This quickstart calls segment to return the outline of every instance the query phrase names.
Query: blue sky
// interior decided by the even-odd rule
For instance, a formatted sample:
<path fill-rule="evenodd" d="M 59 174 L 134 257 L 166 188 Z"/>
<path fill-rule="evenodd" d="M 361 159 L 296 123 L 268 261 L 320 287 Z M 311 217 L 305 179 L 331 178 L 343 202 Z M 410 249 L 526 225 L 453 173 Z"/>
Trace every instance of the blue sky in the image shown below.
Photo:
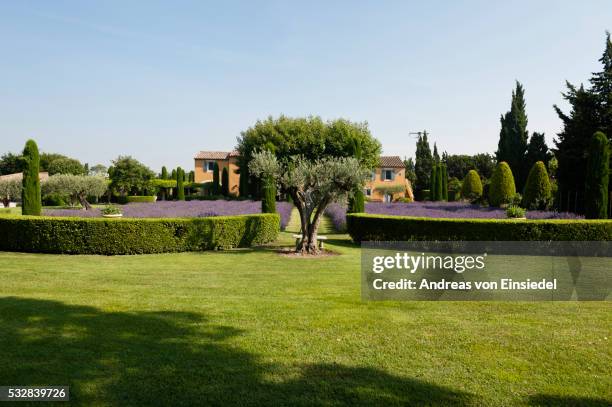
<path fill-rule="evenodd" d="M 413 156 L 414 140 L 407 133 L 426 128 L 441 149 L 453 153 L 493 152 L 497 145 L 500 113 L 507 111 L 515 78 L 525 85 L 530 131 L 544 131 L 550 143 L 561 125 L 551 105 L 564 105 L 560 95 L 566 79 L 574 83 L 584 82 L 600 67 L 597 61 L 603 51 L 605 30 L 612 30 L 612 4 L 608 1 L 571 1 L 503 2 L 472 1 L 392 2 L 385 1 L 255 2 L 52 1 L 0 1 L 0 153 L 22 150 L 26 138 L 35 138 L 43 151 L 64 153 L 91 164 L 107 164 L 119 154 L 130 154 L 158 171 L 161 165 L 193 167 L 192 155 L 199 150 L 231 150 L 240 132 L 267 115 L 319 115 L 326 119 L 340 117 L 369 122 L 372 133 L 382 142 L 385 154 Z"/>

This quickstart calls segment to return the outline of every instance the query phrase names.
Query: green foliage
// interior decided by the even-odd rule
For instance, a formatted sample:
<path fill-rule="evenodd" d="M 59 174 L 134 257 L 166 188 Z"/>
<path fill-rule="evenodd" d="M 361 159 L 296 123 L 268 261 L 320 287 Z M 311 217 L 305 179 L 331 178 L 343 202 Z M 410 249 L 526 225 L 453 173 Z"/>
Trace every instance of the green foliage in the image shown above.
<path fill-rule="evenodd" d="M 506 214 L 507 218 L 524 218 L 526 213 L 525 209 L 519 206 L 515 205 L 510 205 L 506 210 Z"/>
<path fill-rule="evenodd" d="M 250 175 L 248 169 L 248 164 L 246 160 L 241 157 L 238 164 L 239 166 L 239 172 L 240 176 L 239 181 L 239 195 L 242 197 L 246 197 L 250 195 L 250 189 L 249 185 Z"/>
<path fill-rule="evenodd" d="M 185 199 L 184 176 L 184 172 L 181 167 L 176 168 L 177 182 L 177 200 L 182 201 L 186 200 Z"/>
<path fill-rule="evenodd" d="M 516 189 L 512 172 L 509 165 L 505 162 L 500 162 L 496 168 L 491 179 L 491 183 L 488 198 L 490 206 L 498 207 L 510 203 L 516 194 Z"/>
<path fill-rule="evenodd" d="M 544 162 L 539 161 L 534 164 L 529 173 L 526 184 L 522 204 L 525 207 L 529 209 L 539 209 L 543 210 L 549 208 L 552 202 L 551 186 L 548 174 Z"/>
<path fill-rule="evenodd" d="M 21 155 L 17 155 L 9 152 L 5 154 L 0 157 L 0 175 L 6 175 L 21 172 L 23 163 Z"/>
<path fill-rule="evenodd" d="M 515 174 L 519 190 L 522 190 L 524 183 L 523 166 L 528 143 L 527 118 L 525 109 L 524 88 L 517 80 L 515 89 L 512 93 L 511 109 L 506 114 L 501 116 L 501 125 L 500 136 L 496 156 L 498 162 L 506 162 Z"/>
<path fill-rule="evenodd" d="M 162 166 L 162 167 L 159 179 L 166 180 L 168 179 L 168 172 L 166 167 L 164 166 Z"/>
<path fill-rule="evenodd" d="M 409 159 L 404 160 L 405 170 L 405 174 L 406 178 L 410 181 L 411 185 L 414 186 L 416 185 L 416 178 L 415 164 L 413 159 L 411 158 L 407 158 Z"/>
<path fill-rule="evenodd" d="M 609 175 L 610 149 L 608 140 L 603 132 L 596 132 L 592 138 L 587 163 L 586 186 L 585 190 L 586 200 L 586 217 L 590 219 L 608 219 Z"/>
<path fill-rule="evenodd" d="M 270 176 L 265 179 L 263 183 L 263 194 L 261 203 L 262 207 L 262 213 L 276 213 L 276 196 L 277 192 L 275 179 Z"/>
<path fill-rule="evenodd" d="M 367 123 L 356 123 L 343 119 L 324 122 L 320 117 L 292 118 L 281 115 L 277 119 L 270 117 L 263 121 L 259 121 L 253 126 L 242 132 L 239 138 L 237 148 L 244 160 L 249 164 L 255 152 L 265 150 L 273 152 L 279 160 L 288 159 L 293 156 L 302 156 L 306 159 L 313 160 L 329 157 L 348 157 L 352 155 L 354 140 L 358 140 L 361 147 L 361 157 L 359 161 L 365 168 L 374 168 L 378 163 L 381 148 L 380 144 L 370 133 Z"/>
<path fill-rule="evenodd" d="M 432 165 L 430 178 L 431 182 L 430 195 L 430 199 L 433 201 L 437 201 L 438 199 L 437 184 L 437 173 L 438 169 L 437 165 Z"/>
<path fill-rule="evenodd" d="M 96 164 L 89 169 L 88 174 L 88 175 L 93 176 L 106 176 L 108 172 L 108 168 L 105 166 L 101 164 Z"/>
<path fill-rule="evenodd" d="M 22 180 L 16 179 L 12 179 L 0 180 L 0 201 L 5 205 L 3 206 L 8 206 L 9 202 L 18 200 L 21 196 L 22 192 Z"/>
<path fill-rule="evenodd" d="M 229 196 L 229 175 L 228 171 L 226 167 L 224 167 L 222 171 L 221 182 L 221 192 L 223 196 Z"/>
<path fill-rule="evenodd" d="M 77 160 L 72 158 L 65 157 L 61 157 L 54 160 L 50 162 L 47 168 L 49 175 L 62 174 L 81 175 L 85 175 L 86 173 L 85 167 Z"/>
<path fill-rule="evenodd" d="M 215 160 L 213 167 L 213 172 L 212 191 L 213 195 L 219 195 L 220 193 L 220 180 L 219 167 L 217 162 Z"/>
<path fill-rule="evenodd" d="M 469 171 L 473 169 L 484 178 L 487 179 L 491 177 L 496 164 L 495 163 L 495 158 L 489 154 L 477 154 L 472 156 L 468 155 L 444 155 L 443 160 L 447 167 L 447 174 L 449 178 L 464 179 Z"/>
<path fill-rule="evenodd" d="M 120 208 L 114 205 L 107 205 L 99 212 L 104 215 L 117 215 L 122 214 L 122 212 Z"/>
<path fill-rule="evenodd" d="M 127 196 L 127 202 L 130 203 L 151 203 L 156 202 L 157 198 L 157 196 Z"/>
<path fill-rule="evenodd" d="M 195 171 L 191 170 L 188 175 L 188 182 L 192 183 L 195 182 Z"/>
<path fill-rule="evenodd" d="M 41 190 L 39 176 L 39 167 L 40 161 L 38 148 L 34 140 L 28 140 L 23 151 L 23 163 L 22 167 L 23 171 L 22 188 L 22 214 L 40 216 L 42 207 L 41 196 Z"/>
<path fill-rule="evenodd" d="M 403 192 L 405 191 L 405 186 L 401 185 L 380 185 L 375 188 L 375 192 L 376 191 L 384 195 L 385 194 L 391 194 L 391 195 Z"/>
<path fill-rule="evenodd" d="M 434 241 L 583 241 L 612 241 L 612 222 L 605 220 L 527 220 L 518 222 L 514 220 L 502 219 L 447 219 L 423 218 L 367 214 L 347 214 L 347 230 L 355 242 L 368 241 L 406 241 L 411 240 Z"/>
<path fill-rule="evenodd" d="M 474 170 L 470 170 L 463 181 L 462 185 L 461 194 L 463 198 L 473 202 L 481 198 L 483 194 L 483 187 L 479 174 Z"/>
<path fill-rule="evenodd" d="M 525 157 L 524 166 L 526 172 L 529 172 L 535 163 L 542 161 L 546 167 L 553 156 L 548 147 L 546 143 L 544 133 L 533 132 L 528 145 Z"/>
<path fill-rule="evenodd" d="M 426 131 L 424 135 L 420 135 L 416 143 L 415 163 L 416 183 L 414 184 L 414 188 L 417 192 L 426 189 L 431 189 L 431 179 L 433 163 L 433 159 Z"/>
<path fill-rule="evenodd" d="M 566 82 L 567 90 L 562 96 L 571 107 L 569 114 L 565 114 L 557 105 L 553 106 L 563 123 L 563 129 L 555 140 L 556 148 L 555 154 L 558 161 L 557 179 L 558 179 L 559 196 L 574 196 L 576 200 L 567 201 L 563 199 L 558 201 L 558 210 L 571 210 L 576 205 L 579 212 L 585 211 L 587 201 L 581 187 L 586 184 L 587 162 L 591 137 L 595 132 L 600 131 L 608 135 L 612 135 L 612 44 L 609 33 L 607 33 L 603 55 L 599 60 L 603 68 L 600 72 L 594 73 L 590 80 L 590 88 L 585 88 L 582 84 L 578 87 Z"/>
<path fill-rule="evenodd" d="M 268 243 L 275 240 L 280 229 L 280 217 L 276 214 L 255 214 L 253 215 L 226 216 L 185 219 L 124 219 L 36 217 L 12 216 L 0 216 L 0 251 L 10 251 L 52 253 L 117 255 L 193 251 L 222 248 L 249 247 Z"/>
<path fill-rule="evenodd" d="M 72 205 L 79 202 L 88 208 L 87 197 L 100 197 L 107 191 L 108 183 L 104 177 L 98 176 L 75 175 L 65 174 L 58 174 L 52 176 L 42 184 L 42 192 L 44 196 L 52 195 L 56 194 L 61 196 L 70 197 Z"/>
<path fill-rule="evenodd" d="M 119 193 L 123 195 L 134 194 L 145 191 L 150 185 L 150 180 L 155 179 L 155 174 L 146 166 L 130 156 L 119 156 L 113 163 L 112 170 L 108 170 L 111 182 L 111 188 Z"/>
<path fill-rule="evenodd" d="M 447 168 L 445 164 L 441 164 L 442 174 L 442 195 L 441 199 L 444 201 L 448 201 L 448 177 Z"/>
<path fill-rule="evenodd" d="M 365 212 L 365 196 L 363 191 L 360 187 L 354 191 L 354 195 L 349 201 L 349 205 L 346 213 L 360 213 Z"/>

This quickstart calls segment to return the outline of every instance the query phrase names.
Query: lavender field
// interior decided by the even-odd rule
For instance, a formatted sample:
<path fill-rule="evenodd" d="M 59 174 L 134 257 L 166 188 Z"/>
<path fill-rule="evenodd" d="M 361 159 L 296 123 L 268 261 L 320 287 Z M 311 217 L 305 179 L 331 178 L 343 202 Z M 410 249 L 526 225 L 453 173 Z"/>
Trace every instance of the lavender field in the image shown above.
<path fill-rule="evenodd" d="M 394 203 L 370 202 L 366 204 L 366 213 L 402 216 L 427 217 L 436 218 L 469 218 L 492 219 L 506 219 L 506 214 L 505 209 L 498 208 L 484 207 L 461 202 L 428 202 Z M 326 212 L 338 230 L 345 230 L 346 226 L 346 207 L 339 204 L 331 204 L 326 211 Z M 581 219 L 581 216 L 571 213 L 562 213 L 551 211 L 527 211 L 526 216 L 529 219 Z"/>
<path fill-rule="evenodd" d="M 189 217 L 202 217 L 249 214 L 261 213 L 261 202 L 248 200 L 238 201 L 214 200 L 216 201 L 161 201 L 153 203 L 132 203 L 119 206 L 125 218 L 166 218 Z M 44 209 L 43 214 L 49 216 L 80 217 L 101 217 L 100 208 L 93 208 L 92 210 L 86 211 L 79 209 Z M 277 210 L 281 217 L 281 226 L 283 230 L 288 223 L 293 205 L 287 202 L 277 202 L 276 206 Z"/>

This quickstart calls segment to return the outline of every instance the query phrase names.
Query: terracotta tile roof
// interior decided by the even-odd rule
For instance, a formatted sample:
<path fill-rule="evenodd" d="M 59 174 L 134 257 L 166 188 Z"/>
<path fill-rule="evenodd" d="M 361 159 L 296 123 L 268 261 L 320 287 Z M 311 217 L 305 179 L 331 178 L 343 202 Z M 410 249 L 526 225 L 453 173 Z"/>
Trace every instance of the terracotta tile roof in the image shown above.
<path fill-rule="evenodd" d="M 230 154 L 226 151 L 199 151 L 194 158 L 198 159 L 213 160 L 225 160 L 229 157 L 232 157 L 233 151 Z"/>
<path fill-rule="evenodd" d="M 387 168 L 404 168 L 405 166 L 403 160 L 398 156 L 380 156 L 380 167 Z"/>
<path fill-rule="evenodd" d="M 0 180 L 5 180 L 3 181 L 10 180 L 22 180 L 23 176 L 23 172 L 18 172 L 20 173 L 16 173 L 5 175 L 0 176 Z M 49 177 L 48 172 L 39 172 L 39 180 L 44 181 L 46 181 Z"/>

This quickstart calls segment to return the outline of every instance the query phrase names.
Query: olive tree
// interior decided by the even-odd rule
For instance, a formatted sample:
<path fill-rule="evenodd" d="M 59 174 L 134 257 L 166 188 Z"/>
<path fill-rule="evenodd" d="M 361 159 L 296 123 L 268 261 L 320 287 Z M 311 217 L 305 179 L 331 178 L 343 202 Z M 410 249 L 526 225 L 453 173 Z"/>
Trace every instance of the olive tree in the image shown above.
<path fill-rule="evenodd" d="M 88 196 L 93 196 L 100 197 L 107 191 L 108 183 L 104 177 L 100 176 L 91 176 L 62 174 L 58 174 L 50 177 L 42 185 L 43 195 L 56 194 L 69 196 L 73 203 L 78 201 L 86 211 L 92 208 L 87 199 Z"/>
<path fill-rule="evenodd" d="M 254 153 L 249 165 L 249 172 L 256 177 L 275 180 L 282 192 L 290 195 L 300 215 L 302 239 L 296 250 L 304 254 L 319 254 L 317 238 L 317 233 L 323 213 L 329 204 L 334 202 L 343 201 L 352 195 L 356 189 L 362 186 L 370 171 L 359 163 L 355 157 L 325 157 L 317 159 L 308 159 L 302 156 L 295 156 L 279 161 L 272 152 L 264 150 Z"/>
<path fill-rule="evenodd" d="M 11 200 L 16 200 L 20 198 L 22 189 L 22 180 L 14 178 L 10 179 L 0 180 L 0 199 L 2 202 L 4 207 L 8 207 Z"/>

